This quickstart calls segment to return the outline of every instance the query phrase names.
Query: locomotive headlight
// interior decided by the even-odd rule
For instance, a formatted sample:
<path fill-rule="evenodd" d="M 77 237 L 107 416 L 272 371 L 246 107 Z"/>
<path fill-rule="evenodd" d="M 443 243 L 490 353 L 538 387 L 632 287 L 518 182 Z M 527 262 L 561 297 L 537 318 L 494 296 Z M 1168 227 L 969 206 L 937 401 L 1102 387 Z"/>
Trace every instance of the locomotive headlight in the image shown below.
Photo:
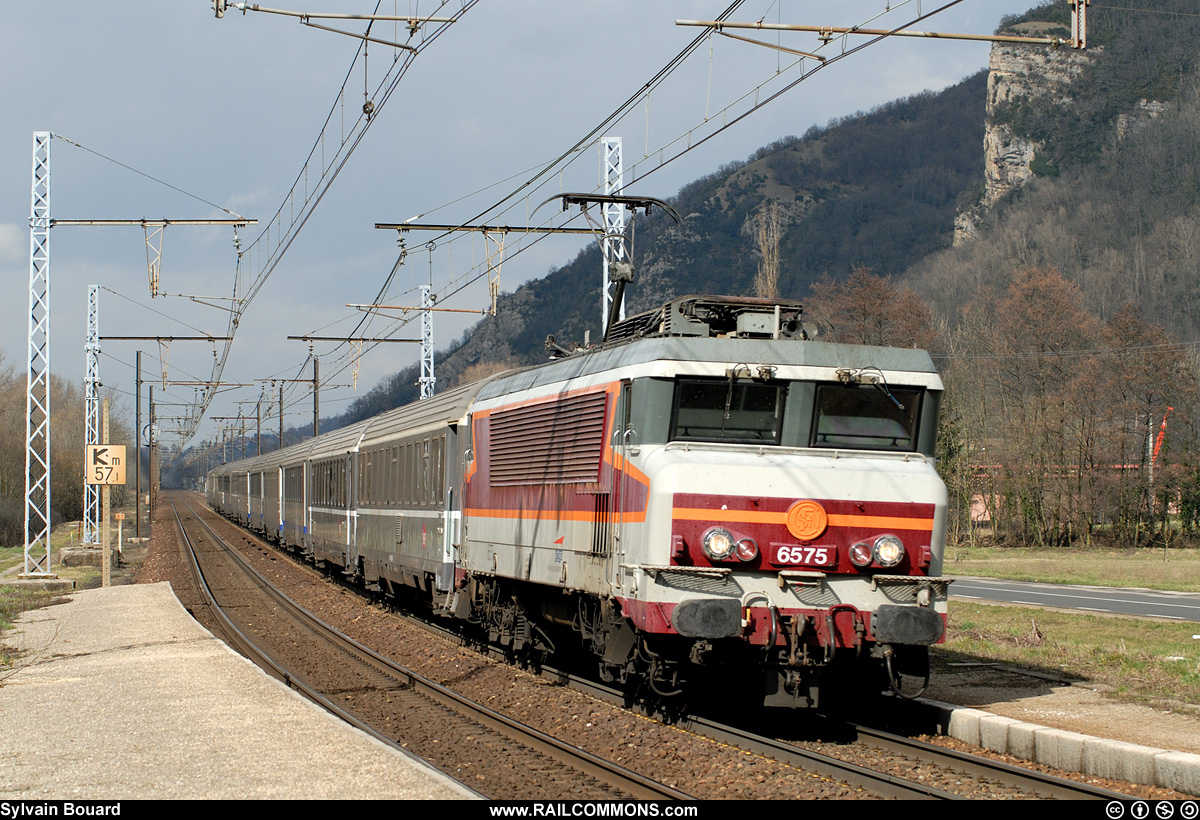
<path fill-rule="evenodd" d="M 864 567 L 870 564 L 873 558 L 873 553 L 871 545 L 866 542 L 859 542 L 854 544 L 850 547 L 849 554 L 850 559 L 853 564 L 858 567 Z"/>
<path fill-rule="evenodd" d="M 900 563 L 904 556 L 904 547 L 902 542 L 897 536 L 889 534 L 881 536 L 875 540 L 873 550 L 875 559 L 882 567 L 893 567 Z"/>
<path fill-rule="evenodd" d="M 729 559 L 733 554 L 736 546 L 734 537 L 728 530 L 718 527 L 714 527 L 705 532 L 702 542 L 702 550 L 709 559 L 715 561 L 724 561 Z"/>
<path fill-rule="evenodd" d="M 754 560 L 758 555 L 758 547 L 756 542 L 750 538 L 743 538 L 737 542 L 735 547 L 736 557 L 741 561 L 746 562 Z"/>

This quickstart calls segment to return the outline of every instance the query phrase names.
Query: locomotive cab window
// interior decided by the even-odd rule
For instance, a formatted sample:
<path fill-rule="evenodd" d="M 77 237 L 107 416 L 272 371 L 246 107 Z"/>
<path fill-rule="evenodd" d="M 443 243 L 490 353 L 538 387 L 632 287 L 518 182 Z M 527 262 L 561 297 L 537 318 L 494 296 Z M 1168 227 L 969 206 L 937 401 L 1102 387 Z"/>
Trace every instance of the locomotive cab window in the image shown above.
<path fill-rule="evenodd" d="M 782 383 L 721 379 L 679 379 L 675 385 L 672 413 L 671 440 L 766 444 L 779 444 L 783 416 L 784 392 Z"/>
<path fill-rule="evenodd" d="M 817 387 L 816 412 L 811 445 L 822 448 L 845 448 L 907 452 L 916 450 L 922 390 L 910 388 L 889 388 L 885 391 L 881 386 L 826 384 Z"/>

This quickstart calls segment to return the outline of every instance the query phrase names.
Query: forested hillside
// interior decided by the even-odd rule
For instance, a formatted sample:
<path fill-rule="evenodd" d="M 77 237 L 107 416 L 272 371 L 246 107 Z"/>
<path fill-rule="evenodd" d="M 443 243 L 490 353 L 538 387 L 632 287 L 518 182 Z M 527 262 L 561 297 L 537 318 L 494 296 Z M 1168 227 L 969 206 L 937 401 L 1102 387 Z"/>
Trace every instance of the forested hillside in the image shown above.
<path fill-rule="evenodd" d="M 750 292 L 760 256 L 754 234 L 773 203 L 781 219 L 780 296 L 803 298 L 822 275 L 841 280 L 857 267 L 907 279 L 948 324 L 981 289 L 1002 295 L 1018 267 L 1053 267 L 1073 282 L 1089 271 L 1081 292 L 1088 308 L 1108 317 L 1129 301 L 1174 332 L 1192 339 L 1199 321 L 1196 293 L 1186 286 L 1197 264 L 1197 111 L 1195 71 L 1200 50 L 1200 19 L 1189 0 L 1148 0 L 1134 10 L 1092 9 L 1085 71 L 1073 83 L 1068 100 L 1015 100 L 997 108 L 992 118 L 1036 143 L 1035 182 L 988 213 L 981 240 L 950 251 L 956 208 L 967 208 L 983 194 L 986 71 L 939 92 L 929 92 L 778 142 L 686 186 L 670 201 L 685 220 L 681 227 L 660 216 L 639 220 L 634 258 L 639 274 L 628 295 L 631 312 L 646 309 L 675 295 L 691 292 Z M 456 384 L 465 372 L 540 360 L 546 335 L 580 341 L 586 329 L 596 332 L 598 251 L 590 247 L 568 264 L 502 297 L 500 316 L 482 321 L 467 337 L 437 355 L 440 386 Z M 345 424 L 417 398 L 415 366 L 384 381 L 333 422 Z M 1065 0 L 1056 0 L 1005 22 L 1008 31 L 1067 37 L 1070 18 Z M 1071 51 L 1032 47 L 1052 66 L 1074 56 Z M 1173 113 L 1163 118 L 1158 102 Z"/>
<path fill-rule="evenodd" d="M 988 126 L 1006 124 L 1038 145 L 1033 179 L 1015 195 L 999 203 L 982 226 L 979 239 L 933 255 L 912 267 L 908 281 L 944 316 L 953 320 L 965 305 L 985 291 L 1002 295 L 1019 267 L 1051 266 L 1079 285 L 1086 304 L 1101 317 L 1110 317 L 1129 303 L 1140 307 L 1142 314 L 1187 339 L 1200 336 L 1200 305 L 1194 285 L 1200 253 L 1200 79 L 1196 73 L 1200 51 L 1200 16 L 1175 17 L 1157 12 L 1195 8 L 1181 0 L 1146 0 L 1144 13 L 1123 12 L 1093 13 L 1091 60 L 1071 88 L 1071 100 L 1057 106 L 1022 100 L 999 106 Z M 1036 10 L 1010 23 L 1018 30 L 1035 16 L 1063 21 L 1064 2 Z"/>

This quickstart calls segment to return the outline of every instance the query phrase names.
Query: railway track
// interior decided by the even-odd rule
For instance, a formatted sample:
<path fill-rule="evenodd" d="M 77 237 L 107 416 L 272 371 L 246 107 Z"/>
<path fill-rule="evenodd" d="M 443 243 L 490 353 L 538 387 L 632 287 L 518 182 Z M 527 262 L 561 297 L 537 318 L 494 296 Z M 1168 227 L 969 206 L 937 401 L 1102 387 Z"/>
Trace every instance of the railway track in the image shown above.
<path fill-rule="evenodd" d="M 693 717 L 672 731 L 679 732 L 684 727 L 725 750 L 736 749 L 745 756 L 777 762 L 783 771 L 802 771 L 822 780 L 844 784 L 846 794 L 920 799 L 995 798 L 1129 799 L 1127 795 L 958 752 L 863 726 L 849 727 L 844 734 L 852 740 L 827 744 L 776 736 L 780 733 L 759 732 Z M 543 675 L 586 691 L 590 697 L 620 705 L 622 694 L 547 668 Z M 762 791 L 761 783 L 745 785 L 746 792 L 730 792 L 729 796 L 778 796 Z M 651 771 L 668 780 L 669 765 Z M 521 793 L 520 798 L 529 799 L 528 793 Z M 673 782 L 688 782 L 676 777 Z M 275 549 L 255 546 L 259 550 Z"/>
<path fill-rule="evenodd" d="M 1037 798 L 1078 800 L 1082 799 L 1113 800 L 1130 799 L 1126 795 L 1075 781 L 952 750 L 870 727 L 853 724 L 847 726 L 855 741 L 840 747 L 858 760 L 875 761 L 894 770 L 899 759 L 912 774 L 902 778 L 880 771 L 875 764 L 851 763 L 838 756 L 799 747 L 793 742 L 700 718 L 689 719 L 689 728 L 708 736 L 763 754 L 845 778 L 850 782 L 899 797 L 927 797 L 937 799 L 957 799 L 967 796 L 963 792 L 969 790 L 971 797 L 987 796 L 999 799 Z M 938 773 L 952 772 L 953 788 L 932 785 L 943 780 Z M 851 774 L 842 774 L 847 765 Z"/>
<path fill-rule="evenodd" d="M 401 739 L 433 734 L 434 760 L 451 753 L 449 762 L 434 763 L 473 789 L 492 799 L 547 799 L 569 797 L 576 799 L 690 799 L 690 795 L 564 743 L 474 702 L 372 651 L 315 617 L 262 577 L 187 503 L 183 514 L 172 499 L 179 531 L 199 589 L 232 644 L 263 669 L 339 717 L 384 742 L 410 754 L 414 751 Z M 520 793 L 497 792 L 487 781 L 497 765 L 520 773 Z M 209 583 L 209 577 L 230 572 L 212 566 L 220 559 L 235 567 L 240 580 Z M 270 611 L 269 626 L 253 615 L 246 624 L 226 612 L 227 607 L 245 612 Z M 247 599 L 253 594 L 270 601 L 267 608 L 258 608 Z M 382 701 L 391 716 L 379 721 L 380 710 L 370 707 Z M 280 646 L 281 633 L 292 644 L 290 649 Z M 312 637 L 301 645 L 295 637 L 298 633 Z M 185 519 L 199 526 L 201 533 L 185 524 Z M 422 725 L 420 733 L 404 731 Z M 280 618 L 289 624 L 280 629 Z"/>
<path fill-rule="evenodd" d="M 800 742 L 718 720 L 689 715 L 680 725 L 705 737 L 857 786 L 881 796 L 909 799 L 963 799 L 964 784 L 973 797 L 1017 798 L 1127 800 L 1130 796 L 1096 786 L 946 748 L 867 725 L 849 723 L 839 728 L 846 739 L 836 743 L 807 741 Z M 549 667 L 543 671 L 561 682 L 619 706 L 623 702 L 621 692 Z M 903 778 L 882 769 L 896 770 L 898 761 L 913 774 Z M 947 780 L 945 773 L 951 773 L 952 788 L 940 787 L 936 784 Z"/>
<path fill-rule="evenodd" d="M 810 744 L 821 748 L 838 747 L 843 756 L 797 746 L 795 742 L 712 719 L 689 715 L 680 724 L 705 737 L 842 781 L 882 796 L 906 799 L 960 799 L 965 795 L 911 778 L 899 777 L 844 758 L 848 756 L 876 761 L 880 765 L 894 765 L 897 756 L 908 763 L 912 771 L 937 779 L 933 771 L 950 772 L 957 786 L 968 779 L 973 791 L 1001 798 L 1028 796 L 1049 799 L 1094 799 L 1098 800 L 1129 799 L 1128 795 L 1085 783 L 932 744 L 866 724 L 848 723 L 842 729 L 849 742 Z M 544 666 L 541 675 L 618 707 L 626 705 L 623 692 L 551 666 Z M 421 626 L 448 637 L 454 634 L 438 625 L 416 618 Z M 492 654 L 499 660 L 504 656 L 496 649 Z M 911 706 L 901 702 L 900 708 Z"/>

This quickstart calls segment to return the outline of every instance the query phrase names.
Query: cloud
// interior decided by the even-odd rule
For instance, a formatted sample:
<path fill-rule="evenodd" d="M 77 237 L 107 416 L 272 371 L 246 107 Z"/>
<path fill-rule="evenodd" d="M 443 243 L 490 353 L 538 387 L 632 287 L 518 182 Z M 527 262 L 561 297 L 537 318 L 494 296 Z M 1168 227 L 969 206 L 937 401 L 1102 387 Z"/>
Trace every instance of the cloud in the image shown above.
<path fill-rule="evenodd" d="M 244 215 L 249 211 L 269 205 L 273 206 L 278 204 L 278 193 L 265 185 L 253 191 L 245 191 L 232 194 L 226 207 Z"/>
<path fill-rule="evenodd" d="M 18 260 L 28 251 L 27 239 L 28 231 L 15 224 L 7 223 L 0 223 L 0 260 Z"/>

